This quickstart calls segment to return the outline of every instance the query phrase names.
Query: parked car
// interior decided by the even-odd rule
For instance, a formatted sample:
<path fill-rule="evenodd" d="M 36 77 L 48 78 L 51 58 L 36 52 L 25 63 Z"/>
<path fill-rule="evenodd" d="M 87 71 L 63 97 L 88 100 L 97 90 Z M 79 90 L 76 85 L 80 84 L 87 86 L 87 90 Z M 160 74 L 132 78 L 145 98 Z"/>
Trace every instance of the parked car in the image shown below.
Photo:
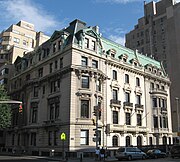
<path fill-rule="evenodd" d="M 163 158 L 167 157 L 167 154 L 166 153 L 161 151 L 162 150 L 156 149 L 150 149 L 152 150 L 148 150 L 147 153 L 148 158 L 156 158 L 154 159 L 159 158 Z"/>
<path fill-rule="evenodd" d="M 145 153 L 136 147 L 120 147 L 116 152 L 116 153 L 115 157 L 119 160 L 124 159 L 130 160 L 135 159 L 146 159 L 147 156 L 146 153 Z"/>
<path fill-rule="evenodd" d="M 170 153 L 172 158 L 176 157 L 180 157 L 180 145 L 176 145 L 172 146 L 172 147 L 170 151 Z"/>

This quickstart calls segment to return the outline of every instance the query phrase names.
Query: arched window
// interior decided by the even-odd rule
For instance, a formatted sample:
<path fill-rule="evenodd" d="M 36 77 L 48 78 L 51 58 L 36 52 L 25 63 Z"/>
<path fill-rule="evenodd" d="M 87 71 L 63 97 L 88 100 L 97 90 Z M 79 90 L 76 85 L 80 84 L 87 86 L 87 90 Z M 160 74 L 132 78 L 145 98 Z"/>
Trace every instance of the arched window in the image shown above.
<path fill-rule="evenodd" d="M 129 136 L 126 136 L 126 146 L 130 146 L 131 145 L 130 138 Z"/>
<path fill-rule="evenodd" d="M 137 146 L 142 146 L 142 138 L 143 137 L 139 136 L 137 138 Z"/>
<path fill-rule="evenodd" d="M 112 143 L 113 147 L 117 147 L 118 145 L 118 137 L 117 136 L 113 136 L 112 141 Z"/>

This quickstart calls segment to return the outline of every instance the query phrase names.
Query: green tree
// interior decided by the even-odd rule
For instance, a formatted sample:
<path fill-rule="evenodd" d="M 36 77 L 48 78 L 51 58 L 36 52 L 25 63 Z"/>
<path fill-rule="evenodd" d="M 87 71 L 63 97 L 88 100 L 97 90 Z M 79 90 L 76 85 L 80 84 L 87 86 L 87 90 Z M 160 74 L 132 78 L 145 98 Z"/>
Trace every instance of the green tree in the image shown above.
<path fill-rule="evenodd" d="M 11 118 L 12 114 L 10 105 L 6 104 L 4 104 L 0 102 L 0 129 L 5 128 L 9 126 L 10 126 L 11 122 Z M 0 85 L 0 101 L 6 100 L 10 98 L 7 96 L 7 93 L 5 89 L 4 90 L 4 86 Z"/>

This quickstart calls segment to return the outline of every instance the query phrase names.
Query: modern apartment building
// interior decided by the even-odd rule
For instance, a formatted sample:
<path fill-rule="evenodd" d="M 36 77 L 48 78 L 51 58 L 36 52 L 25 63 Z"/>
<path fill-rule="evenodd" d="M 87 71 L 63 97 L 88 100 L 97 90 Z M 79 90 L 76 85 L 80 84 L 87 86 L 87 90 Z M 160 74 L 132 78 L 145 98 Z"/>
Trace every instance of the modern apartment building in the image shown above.
<path fill-rule="evenodd" d="M 96 144 L 94 141 L 98 140 L 98 146 L 105 147 L 109 149 L 115 149 L 121 146 L 125 146 L 132 145 L 136 146 L 168 144 L 172 144 L 171 108 L 170 105 L 170 94 L 169 89 L 170 85 L 170 81 L 163 68 L 160 62 L 141 54 L 136 51 L 124 47 L 103 37 L 100 33 L 98 26 L 91 27 L 87 27 L 85 23 L 79 20 L 73 20 L 68 27 L 59 31 L 55 31 L 51 38 L 33 51 L 28 53 L 22 57 L 19 56 L 14 63 L 15 67 L 15 76 L 11 78 L 10 93 L 12 99 L 23 101 L 22 109 L 15 105 L 12 107 L 13 115 L 12 126 L 7 130 L 6 141 L 6 147 L 10 152 L 12 149 L 19 150 L 26 150 L 29 154 L 40 155 L 47 155 L 52 149 L 56 153 L 62 153 L 63 149 L 71 155 L 76 155 L 77 152 L 94 152 Z M 94 109 L 98 108 L 99 115 L 94 117 Z M 65 133 L 66 138 L 63 142 L 60 138 L 62 133 Z M 98 121 L 98 131 L 95 125 L 96 117 Z M 98 133 L 98 138 L 93 135 Z"/>
<path fill-rule="evenodd" d="M 174 0 L 160 0 L 162 1 L 155 2 L 153 1 L 144 5 L 144 16 L 138 20 L 138 23 L 133 30 L 126 34 L 126 47 L 133 49 L 137 49 L 141 54 L 149 56 L 154 58 L 157 60 L 162 62 L 166 71 L 170 78 L 171 82 L 171 95 L 172 113 L 173 131 L 178 131 L 178 125 L 180 120 L 177 120 L 180 110 L 178 111 L 180 107 L 179 103 L 180 93 L 180 87 L 179 83 L 180 81 L 180 77 L 179 73 L 180 69 L 179 63 L 180 59 L 179 57 L 180 53 L 180 33 L 179 31 L 180 25 L 179 21 L 180 17 L 180 3 L 178 3 Z"/>
<path fill-rule="evenodd" d="M 26 52 L 33 51 L 35 47 L 39 46 L 40 45 L 44 42 L 50 38 L 41 32 L 36 32 L 34 29 L 34 25 L 32 24 L 21 20 L 16 24 L 11 25 L 8 29 L 5 30 L 0 33 L 0 80 L 0 84 L 4 84 L 7 88 L 8 80 L 8 78 L 10 78 L 9 72 L 11 72 L 12 65 L 18 56 L 23 57 L 23 56 Z M 4 70 L 6 75 L 2 75 L 4 72 Z"/>

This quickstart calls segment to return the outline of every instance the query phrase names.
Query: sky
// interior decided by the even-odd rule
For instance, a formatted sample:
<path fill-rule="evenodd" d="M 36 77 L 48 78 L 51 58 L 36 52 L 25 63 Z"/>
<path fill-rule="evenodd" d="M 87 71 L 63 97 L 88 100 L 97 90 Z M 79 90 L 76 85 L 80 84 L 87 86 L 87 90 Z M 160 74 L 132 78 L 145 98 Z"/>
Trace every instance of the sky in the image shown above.
<path fill-rule="evenodd" d="M 15 24 L 22 20 L 35 24 L 35 31 L 41 31 L 50 36 L 52 35 L 55 30 L 60 30 L 63 28 L 68 26 L 74 19 L 78 19 L 84 22 L 89 26 L 99 26 L 101 32 L 104 37 L 112 40 L 123 45 L 125 41 L 125 34 L 132 30 L 137 23 L 139 18 L 143 17 L 144 10 L 144 0 L 0 0 L 0 32 L 3 30 L 8 28 L 11 24 Z M 147 3 L 152 0 L 146 0 Z M 180 0 L 176 0 L 176 2 L 180 1 Z M 159 1 L 155 0 L 153 1 Z"/>

